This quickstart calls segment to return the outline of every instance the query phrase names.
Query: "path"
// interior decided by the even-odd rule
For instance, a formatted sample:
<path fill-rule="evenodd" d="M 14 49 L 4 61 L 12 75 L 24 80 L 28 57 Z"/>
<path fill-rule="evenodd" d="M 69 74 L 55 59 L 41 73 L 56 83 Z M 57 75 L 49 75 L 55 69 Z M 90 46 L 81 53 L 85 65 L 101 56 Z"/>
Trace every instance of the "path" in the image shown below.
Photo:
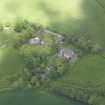
<path fill-rule="evenodd" d="M 46 29 L 43 30 L 43 31 L 46 35 L 46 33 L 52 35 L 57 36 L 55 37 L 63 38 L 63 35 L 62 35 L 58 33 L 56 33 Z"/>

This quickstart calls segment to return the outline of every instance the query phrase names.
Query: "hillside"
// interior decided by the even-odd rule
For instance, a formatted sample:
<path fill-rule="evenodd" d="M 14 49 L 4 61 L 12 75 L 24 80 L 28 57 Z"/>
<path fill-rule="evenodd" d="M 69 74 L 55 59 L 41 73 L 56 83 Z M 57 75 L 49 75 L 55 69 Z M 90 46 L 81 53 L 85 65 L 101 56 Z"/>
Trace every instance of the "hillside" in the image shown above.
<path fill-rule="evenodd" d="M 51 103 L 53 103 L 52 100 L 54 98 L 55 103 L 61 104 L 59 101 L 63 104 L 62 105 L 70 103 L 67 101 L 61 101 L 63 98 L 59 99 L 59 96 L 63 97 L 69 100 L 74 99 L 73 104 L 70 102 L 71 105 L 75 105 L 74 101 L 80 101 L 82 105 L 86 105 L 83 103 L 87 103 L 90 105 L 105 105 L 104 97 L 105 99 L 105 79 L 104 81 L 105 73 L 105 34 L 105 2 L 104 0 L 98 1 L 100 0 L 60 0 L 62 1 L 56 0 L 21 0 L 1 0 L 0 7 L 1 7 L 0 12 L 0 73 L 0 91 L 4 90 L 20 88 L 24 90 L 24 89 L 40 89 L 49 91 L 56 95 L 57 93 L 57 97 L 51 95 Z M 4 105 L 11 101 L 10 97 L 16 96 L 16 94 L 20 94 L 18 90 L 18 92 L 12 93 L 6 96 L 6 94 L 2 97 L 0 92 L 0 100 L 7 98 L 7 103 L 3 101 Z M 21 95 L 23 100 L 23 97 L 28 95 L 32 97 L 31 104 L 35 103 L 33 97 L 40 98 L 38 94 L 34 96 L 31 92 L 25 94 L 24 96 L 24 91 Z M 41 95 L 42 99 L 43 100 L 44 95 Z M 45 97 L 48 98 L 47 97 L 45 93 Z M 38 103 L 39 105 L 43 103 Z M 17 104 L 16 102 L 12 104 Z M 16 97 L 17 99 L 20 97 Z M 46 103 L 46 99 L 44 100 Z M 50 95 L 49 98 L 50 101 Z"/>
<path fill-rule="evenodd" d="M 21 19 L 28 19 L 28 20 L 36 22 L 54 30 L 58 31 L 59 32 L 71 34 L 84 35 L 91 37 L 94 40 L 104 45 L 104 31 L 105 23 L 104 25 L 105 13 L 105 8 L 104 10 L 105 5 L 104 0 L 98 1 L 100 0 L 70 0 L 72 1 L 68 0 L 66 2 L 63 0 L 61 2 L 54 0 L 45 0 L 44 2 L 41 0 L 29 0 L 31 1 L 26 0 L 24 3 L 24 0 L 13 0 L 7 1 L 9 0 L 3 0 L 0 5 L 3 8 L 0 10 L 0 14 L 2 14 L 2 16 L 0 18 L 1 22 L 5 22 L 9 21 L 13 22 L 14 20 Z M 8 14 L 8 18 L 7 16 Z"/>

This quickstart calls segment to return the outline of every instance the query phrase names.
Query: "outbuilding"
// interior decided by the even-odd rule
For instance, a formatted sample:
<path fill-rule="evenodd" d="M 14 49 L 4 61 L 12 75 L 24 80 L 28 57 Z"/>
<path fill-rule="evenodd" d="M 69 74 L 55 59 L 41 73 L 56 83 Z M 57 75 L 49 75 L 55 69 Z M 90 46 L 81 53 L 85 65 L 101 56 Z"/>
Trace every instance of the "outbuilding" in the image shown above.
<path fill-rule="evenodd" d="M 39 37 L 34 37 L 36 38 L 32 38 L 29 40 L 29 44 L 32 45 L 40 45 L 41 43 L 41 41 Z"/>
<path fill-rule="evenodd" d="M 74 51 L 74 50 L 66 48 L 62 48 L 60 51 L 59 56 L 62 57 L 66 58 L 68 60 L 73 60 L 77 55 Z"/>

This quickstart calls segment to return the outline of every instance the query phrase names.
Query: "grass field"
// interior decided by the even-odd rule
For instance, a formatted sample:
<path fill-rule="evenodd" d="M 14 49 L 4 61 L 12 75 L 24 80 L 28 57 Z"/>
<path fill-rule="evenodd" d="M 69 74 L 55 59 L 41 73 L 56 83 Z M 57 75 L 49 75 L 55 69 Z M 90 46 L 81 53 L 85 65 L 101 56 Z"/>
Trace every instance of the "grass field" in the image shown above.
<path fill-rule="evenodd" d="M 22 72 L 22 71 L 24 67 L 23 63 L 23 59 L 19 56 L 18 51 L 13 50 L 15 49 L 10 48 L 2 49 L 1 47 L 0 52 L 1 52 L 0 61 L 0 80 L 9 76 L 11 76 L 18 73 Z"/>
<path fill-rule="evenodd" d="M 17 75 L 18 77 L 22 72 L 24 68 L 24 63 L 23 59 L 18 53 L 18 51 L 13 50 L 15 49 L 9 48 L 4 49 L 6 48 L 0 48 L 0 88 L 7 87 L 12 87 L 12 82 L 10 82 L 11 78 L 13 81 L 19 80 L 18 79 Z"/>
<path fill-rule="evenodd" d="M 80 34 L 89 36 L 91 38 L 95 41 L 103 45 L 104 46 L 105 42 L 104 44 L 105 34 L 104 36 L 105 30 L 104 31 L 105 26 L 105 22 L 104 24 L 105 18 L 105 2 L 104 0 L 98 1 L 100 0 L 65 0 L 67 1 L 63 0 L 59 2 L 59 0 L 58 1 L 54 0 L 43 0 L 45 1 L 39 0 L 1 0 L 0 7 L 1 7 L 0 12 L 1 16 L 0 17 L 0 21 L 4 23 L 5 22 L 9 21 L 12 22 L 15 20 L 20 19 L 24 19 L 24 18 L 35 22 L 51 28 L 59 32 L 68 33 L 70 34 L 73 33 L 77 35 L 81 35 Z"/>
<path fill-rule="evenodd" d="M 2 20 L 5 22 L 6 21 L 13 21 L 18 18 L 26 18 L 32 21 L 34 21 L 38 22 L 42 24 L 47 24 L 51 21 L 49 21 L 49 16 L 50 16 L 54 19 L 58 20 L 59 17 L 63 17 L 61 18 L 63 19 L 67 18 L 68 13 L 70 15 L 69 17 L 75 18 L 79 19 L 78 18 L 82 17 L 82 10 L 80 6 L 82 1 L 83 0 L 70 0 L 72 1 L 67 0 L 67 2 L 66 2 L 63 0 L 59 2 L 60 1 L 52 0 L 43 0 L 45 1 L 39 0 L 29 0 L 31 1 L 27 0 L 2 0 L 0 4 L 1 9 L 0 10 L 0 14 L 2 14 L 0 18 Z M 50 12 L 49 15 L 48 17 L 46 12 Z M 71 11 L 71 8 L 75 8 L 73 9 Z"/>
<path fill-rule="evenodd" d="M 87 55 L 81 58 L 74 66 L 70 67 L 63 77 L 59 79 L 60 80 L 54 82 L 54 84 L 52 85 L 56 91 L 57 88 L 58 90 L 59 91 L 65 95 L 71 97 L 75 97 L 78 101 L 78 96 L 80 100 L 81 100 L 88 103 L 88 98 L 86 98 L 88 96 L 89 98 L 96 94 L 97 94 L 97 99 L 96 97 L 95 103 L 97 100 L 98 105 L 102 102 L 104 102 L 105 97 L 104 93 L 105 89 L 105 57 L 104 59 L 101 55 L 95 54 L 90 54 L 88 55 Z M 98 98 L 98 97 L 101 97 L 99 101 Z M 95 105 L 97 104 L 92 104 Z M 84 100 L 85 98 L 85 101 Z"/>
<path fill-rule="evenodd" d="M 16 91 L 4 92 L 0 92 L 1 96 L 0 94 L 0 104 L 3 105 L 81 105 L 83 104 L 77 103 L 75 102 L 70 100 L 69 102 L 68 100 L 61 97 L 58 97 L 54 95 L 50 94 L 46 93 L 48 92 L 38 91 L 30 90 L 26 91 L 22 90 L 24 91 L 14 90 Z"/>
<path fill-rule="evenodd" d="M 4 32 L 0 32 L 0 88 L 5 87 L 7 87 L 9 85 L 10 88 L 11 86 L 11 85 L 8 80 L 8 78 L 10 78 L 14 77 L 15 80 L 15 76 L 20 74 L 24 68 L 24 63 L 23 58 L 19 55 L 18 51 L 14 50 L 12 47 L 13 41 L 14 43 L 15 34 L 14 32 L 2 31 Z M 1 47 L 4 46 L 5 44 L 6 48 Z"/>
<path fill-rule="evenodd" d="M 0 32 L 0 48 L 2 45 L 6 45 L 8 47 L 12 46 L 14 41 L 14 39 L 16 35 L 16 33 L 12 31 L 8 32 L 10 31 L 4 31 Z"/>
<path fill-rule="evenodd" d="M 100 84 L 104 82 L 105 80 L 105 59 L 101 56 L 97 54 L 96 55 L 91 54 L 89 55 L 88 55 L 80 59 L 75 66 L 70 69 L 72 70 L 68 70 L 67 74 L 64 76 L 63 80 L 68 81 L 68 80 L 78 84 L 78 83 L 81 84 L 89 84 L 93 83 L 93 85 L 95 84 L 99 84 L 100 82 Z"/>

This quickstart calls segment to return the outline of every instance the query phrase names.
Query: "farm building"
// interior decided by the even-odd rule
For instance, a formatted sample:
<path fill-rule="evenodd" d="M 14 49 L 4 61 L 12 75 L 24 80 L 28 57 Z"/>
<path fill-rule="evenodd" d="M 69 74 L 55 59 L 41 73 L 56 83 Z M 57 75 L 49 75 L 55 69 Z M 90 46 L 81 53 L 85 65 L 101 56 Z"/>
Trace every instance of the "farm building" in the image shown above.
<path fill-rule="evenodd" d="M 40 45 L 41 43 L 41 41 L 39 37 L 34 37 L 36 38 L 32 38 L 29 40 L 29 44 L 32 45 Z"/>
<path fill-rule="evenodd" d="M 62 57 L 63 57 L 68 60 L 72 60 L 76 58 L 77 56 L 77 55 L 72 49 L 64 48 L 60 50 L 59 56 Z"/>
<path fill-rule="evenodd" d="M 31 45 L 44 45 L 44 41 L 40 41 L 42 40 L 38 37 L 34 37 L 36 38 L 31 38 L 28 43 Z"/>

